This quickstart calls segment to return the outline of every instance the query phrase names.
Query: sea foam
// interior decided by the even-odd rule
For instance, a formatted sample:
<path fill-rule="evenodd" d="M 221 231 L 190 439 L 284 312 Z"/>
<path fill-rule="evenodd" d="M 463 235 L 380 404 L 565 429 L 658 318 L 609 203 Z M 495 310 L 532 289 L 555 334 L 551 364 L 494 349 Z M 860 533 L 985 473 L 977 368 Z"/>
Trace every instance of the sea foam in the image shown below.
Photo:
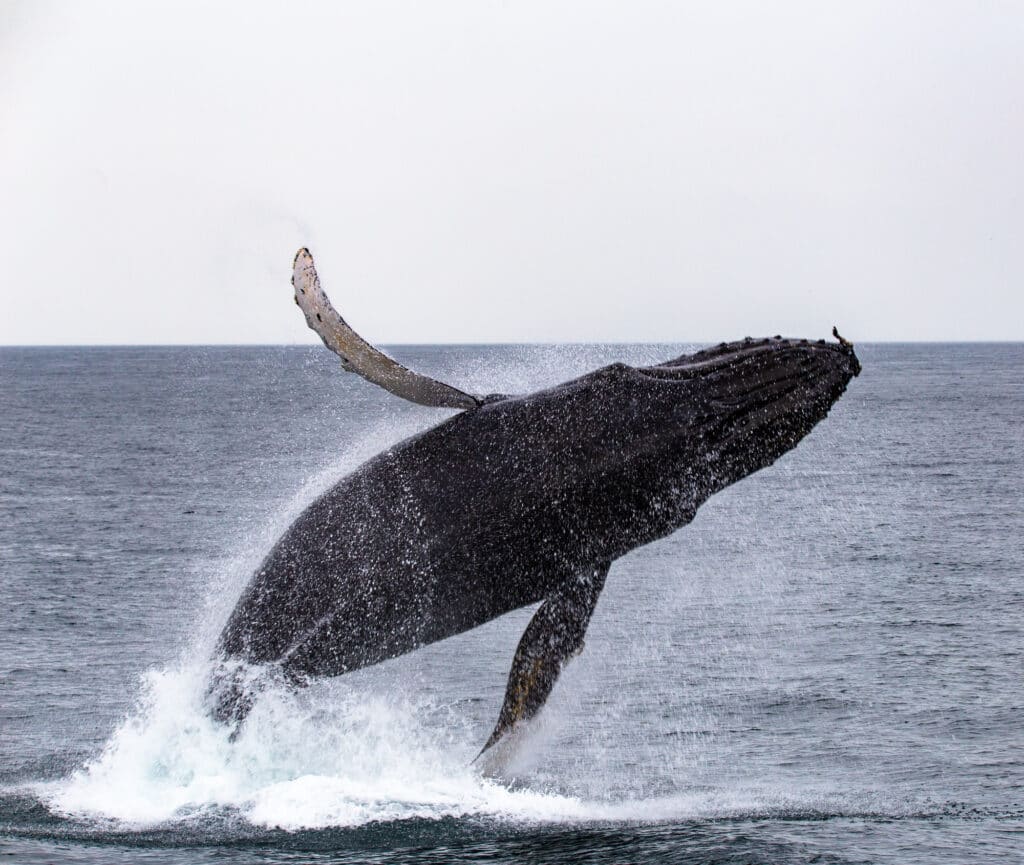
<path fill-rule="evenodd" d="M 392 696 L 359 693 L 340 685 L 313 696 L 273 690 L 263 694 L 234 742 L 227 729 L 210 720 L 203 705 L 203 670 L 193 667 L 148 672 L 138 708 L 121 723 L 99 756 L 66 779 L 49 786 L 43 796 L 53 810 L 69 816 L 106 819 L 129 824 L 150 825 L 226 810 L 236 811 L 256 825 L 289 829 L 356 825 L 372 821 L 469 815 L 492 815 L 534 820 L 584 819 L 587 810 L 580 800 L 553 792 L 510 789 L 497 780 L 485 778 L 471 767 L 472 750 L 454 740 L 452 726 L 433 731 L 419 721 L 420 707 Z"/>
<path fill-rule="evenodd" d="M 475 752 L 468 732 L 449 712 L 439 725 L 437 708 L 418 705 L 394 694 L 371 693 L 336 681 L 330 688 L 298 694 L 275 689 L 264 691 L 237 737 L 208 717 L 203 702 L 204 669 L 194 666 L 152 671 L 146 674 L 138 707 L 118 727 L 99 756 L 66 779 L 48 784 L 37 792 L 51 810 L 70 818 L 109 822 L 128 830 L 234 813 L 256 826 L 289 830 L 355 826 L 380 821 L 477 817 L 521 823 L 651 822 L 756 814 L 792 809 L 848 812 L 852 804 L 823 791 L 699 790 L 643 799 L 595 800 L 482 775 L 471 763 Z M 526 736 L 519 747 L 528 749 L 535 743 Z"/>

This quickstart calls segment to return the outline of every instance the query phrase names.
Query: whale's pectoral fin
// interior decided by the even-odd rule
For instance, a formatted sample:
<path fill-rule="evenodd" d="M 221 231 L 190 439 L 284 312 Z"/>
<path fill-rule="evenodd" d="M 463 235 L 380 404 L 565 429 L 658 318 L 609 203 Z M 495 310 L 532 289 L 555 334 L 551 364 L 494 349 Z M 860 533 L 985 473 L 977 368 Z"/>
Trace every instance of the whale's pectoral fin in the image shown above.
<path fill-rule="evenodd" d="M 294 260 L 292 281 L 295 291 L 295 300 L 304 313 L 308 326 L 318 334 L 329 349 L 341 357 L 344 368 L 354 372 L 400 397 L 425 406 L 470 409 L 479 406 L 483 400 L 446 384 L 408 369 L 363 340 L 345 321 L 333 307 L 320 285 L 311 254 L 305 247 L 299 250 Z"/>
<path fill-rule="evenodd" d="M 590 573 L 582 575 L 554 594 L 545 599 L 531 620 L 518 645 L 510 673 L 504 701 L 497 724 L 482 751 L 481 755 L 498 742 L 518 724 L 532 719 L 544 705 L 565 663 L 583 649 L 585 633 L 608 571 L 605 565 Z"/>

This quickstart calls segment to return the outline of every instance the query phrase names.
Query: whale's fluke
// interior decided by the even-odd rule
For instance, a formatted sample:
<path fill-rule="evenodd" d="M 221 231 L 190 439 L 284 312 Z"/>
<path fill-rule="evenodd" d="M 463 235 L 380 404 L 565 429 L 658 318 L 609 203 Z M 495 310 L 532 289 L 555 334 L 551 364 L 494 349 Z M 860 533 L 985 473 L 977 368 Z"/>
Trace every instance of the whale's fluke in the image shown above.
<path fill-rule="evenodd" d="M 470 409 L 480 406 L 483 400 L 446 384 L 408 369 L 361 338 L 333 307 L 320 285 L 312 257 L 307 248 L 301 248 L 294 259 L 292 281 L 295 291 L 295 301 L 302 310 L 310 328 L 318 334 L 328 348 L 339 356 L 345 369 L 354 372 L 400 397 L 425 406 Z"/>

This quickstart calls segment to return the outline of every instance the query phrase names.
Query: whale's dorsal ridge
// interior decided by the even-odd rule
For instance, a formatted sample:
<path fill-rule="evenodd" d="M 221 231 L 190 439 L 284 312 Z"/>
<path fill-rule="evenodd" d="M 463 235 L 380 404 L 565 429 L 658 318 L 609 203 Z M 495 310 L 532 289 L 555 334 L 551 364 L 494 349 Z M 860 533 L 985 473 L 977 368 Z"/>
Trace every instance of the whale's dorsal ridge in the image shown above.
<path fill-rule="evenodd" d="M 304 247 L 296 254 L 293 265 L 292 283 L 295 290 L 295 302 L 303 312 L 309 327 L 319 335 L 326 346 L 341 358 L 343 367 L 398 396 L 424 406 L 463 409 L 474 409 L 484 403 L 485 399 L 462 391 L 452 386 L 409 369 L 382 352 L 358 335 L 334 308 L 320 284 L 311 253 Z"/>

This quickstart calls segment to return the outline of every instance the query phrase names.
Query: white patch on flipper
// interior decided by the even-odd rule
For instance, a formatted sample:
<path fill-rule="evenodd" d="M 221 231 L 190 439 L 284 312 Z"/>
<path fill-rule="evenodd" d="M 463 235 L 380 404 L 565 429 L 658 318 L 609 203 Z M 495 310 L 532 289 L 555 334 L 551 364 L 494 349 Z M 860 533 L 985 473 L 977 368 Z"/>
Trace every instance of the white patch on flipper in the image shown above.
<path fill-rule="evenodd" d="M 292 283 L 295 290 L 295 302 L 303 312 L 309 327 L 320 336 L 325 345 L 340 357 L 346 370 L 354 372 L 400 397 L 425 406 L 465 409 L 471 409 L 479 406 L 479 399 L 447 384 L 408 369 L 359 336 L 336 310 L 321 287 L 312 256 L 307 248 L 302 248 L 297 252 L 293 265 Z"/>

